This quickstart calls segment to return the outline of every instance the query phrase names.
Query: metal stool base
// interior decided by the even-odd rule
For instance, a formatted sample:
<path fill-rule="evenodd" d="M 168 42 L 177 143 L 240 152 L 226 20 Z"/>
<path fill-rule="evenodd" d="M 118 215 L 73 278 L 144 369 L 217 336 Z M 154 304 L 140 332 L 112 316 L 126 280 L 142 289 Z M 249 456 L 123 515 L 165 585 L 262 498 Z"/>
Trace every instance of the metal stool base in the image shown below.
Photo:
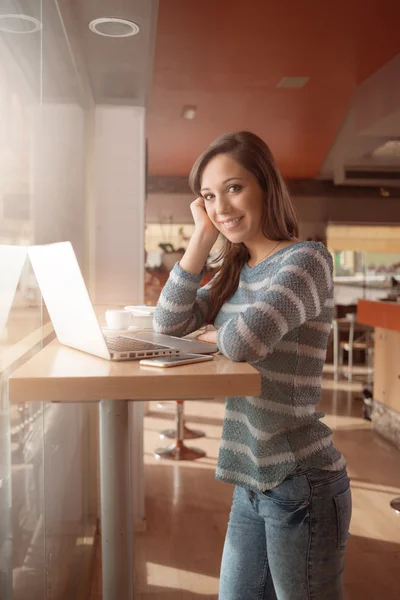
<path fill-rule="evenodd" d="M 183 443 L 179 442 L 165 448 L 161 448 L 157 449 L 154 453 L 155 457 L 159 459 L 174 460 L 174 461 L 191 460 L 195 460 L 203 457 L 207 454 L 203 450 L 195 448 L 190 448 L 186 447 Z"/>
<path fill-rule="evenodd" d="M 205 433 L 199 430 L 187 428 L 185 425 L 183 428 L 183 439 L 195 439 L 205 437 Z M 159 434 L 161 439 L 177 439 L 177 430 L 172 428 L 163 431 Z"/>
<path fill-rule="evenodd" d="M 160 410 L 166 410 L 170 411 L 175 410 L 175 405 L 174 401 L 161 401 L 156 404 L 156 408 Z"/>
<path fill-rule="evenodd" d="M 396 497 L 398 498 L 394 498 L 390 503 L 392 509 L 399 514 L 400 514 L 400 497 Z"/>

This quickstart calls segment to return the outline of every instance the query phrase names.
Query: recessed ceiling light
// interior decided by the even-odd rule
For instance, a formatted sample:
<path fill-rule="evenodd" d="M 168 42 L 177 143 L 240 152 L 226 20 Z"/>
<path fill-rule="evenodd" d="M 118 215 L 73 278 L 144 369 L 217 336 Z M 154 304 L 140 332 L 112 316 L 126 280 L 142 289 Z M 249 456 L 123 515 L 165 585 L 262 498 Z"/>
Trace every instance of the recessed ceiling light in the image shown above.
<path fill-rule="evenodd" d="M 276 87 L 281 88 L 296 88 L 298 89 L 304 87 L 308 82 L 310 78 L 308 77 L 283 77 Z"/>
<path fill-rule="evenodd" d="M 197 111 L 197 107 L 195 106 L 185 106 L 183 107 L 182 116 L 183 118 L 191 120 L 194 119 L 195 116 Z"/>
<path fill-rule="evenodd" d="M 37 19 L 33 17 L 28 15 L 18 14 L 0 14 L 0 31 L 6 33 L 25 34 L 34 33 L 42 29 L 42 23 Z"/>
<path fill-rule="evenodd" d="M 105 36 L 107 37 L 122 38 L 133 36 L 139 33 L 140 27 L 134 22 L 130 20 L 111 17 L 104 18 L 99 18 L 94 20 L 89 23 L 89 27 L 91 31 L 99 35 Z"/>

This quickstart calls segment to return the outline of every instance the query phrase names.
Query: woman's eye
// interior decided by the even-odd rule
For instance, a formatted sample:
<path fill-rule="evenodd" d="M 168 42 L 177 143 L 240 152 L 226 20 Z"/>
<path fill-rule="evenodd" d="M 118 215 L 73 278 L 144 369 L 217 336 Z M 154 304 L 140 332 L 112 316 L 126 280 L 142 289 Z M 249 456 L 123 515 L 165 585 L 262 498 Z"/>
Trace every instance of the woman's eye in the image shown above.
<path fill-rule="evenodd" d="M 211 194 L 204 194 L 203 197 L 203 199 L 207 201 L 212 199 L 213 195 Z"/>
<path fill-rule="evenodd" d="M 229 192 L 233 192 L 234 193 L 240 191 L 242 188 L 242 186 L 238 184 L 232 184 L 234 185 L 230 185 L 228 189 Z"/>

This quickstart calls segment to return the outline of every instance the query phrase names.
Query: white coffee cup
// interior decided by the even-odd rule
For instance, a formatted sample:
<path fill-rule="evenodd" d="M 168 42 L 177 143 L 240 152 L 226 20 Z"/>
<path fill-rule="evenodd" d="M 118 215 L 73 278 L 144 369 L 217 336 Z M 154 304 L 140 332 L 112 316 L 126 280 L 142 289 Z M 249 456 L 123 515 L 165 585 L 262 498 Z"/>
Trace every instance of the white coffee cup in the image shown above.
<path fill-rule="evenodd" d="M 107 326 L 109 329 L 118 330 L 124 330 L 128 329 L 131 323 L 131 312 L 126 310 L 110 309 L 112 310 L 107 310 L 105 314 Z"/>

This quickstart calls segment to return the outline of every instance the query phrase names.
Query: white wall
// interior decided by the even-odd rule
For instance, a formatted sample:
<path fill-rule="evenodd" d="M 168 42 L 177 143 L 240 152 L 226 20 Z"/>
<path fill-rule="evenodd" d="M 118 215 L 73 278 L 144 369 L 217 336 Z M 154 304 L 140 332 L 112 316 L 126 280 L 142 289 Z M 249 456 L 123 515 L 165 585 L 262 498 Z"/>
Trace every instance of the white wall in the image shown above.
<path fill-rule="evenodd" d="M 93 285 L 92 294 L 97 304 L 134 304 L 143 302 L 144 292 L 144 209 L 145 183 L 145 133 L 144 129 L 145 109 L 141 107 L 115 106 L 96 106 L 95 111 L 95 131 L 93 165 L 93 205 L 92 209 L 94 233 Z"/>

